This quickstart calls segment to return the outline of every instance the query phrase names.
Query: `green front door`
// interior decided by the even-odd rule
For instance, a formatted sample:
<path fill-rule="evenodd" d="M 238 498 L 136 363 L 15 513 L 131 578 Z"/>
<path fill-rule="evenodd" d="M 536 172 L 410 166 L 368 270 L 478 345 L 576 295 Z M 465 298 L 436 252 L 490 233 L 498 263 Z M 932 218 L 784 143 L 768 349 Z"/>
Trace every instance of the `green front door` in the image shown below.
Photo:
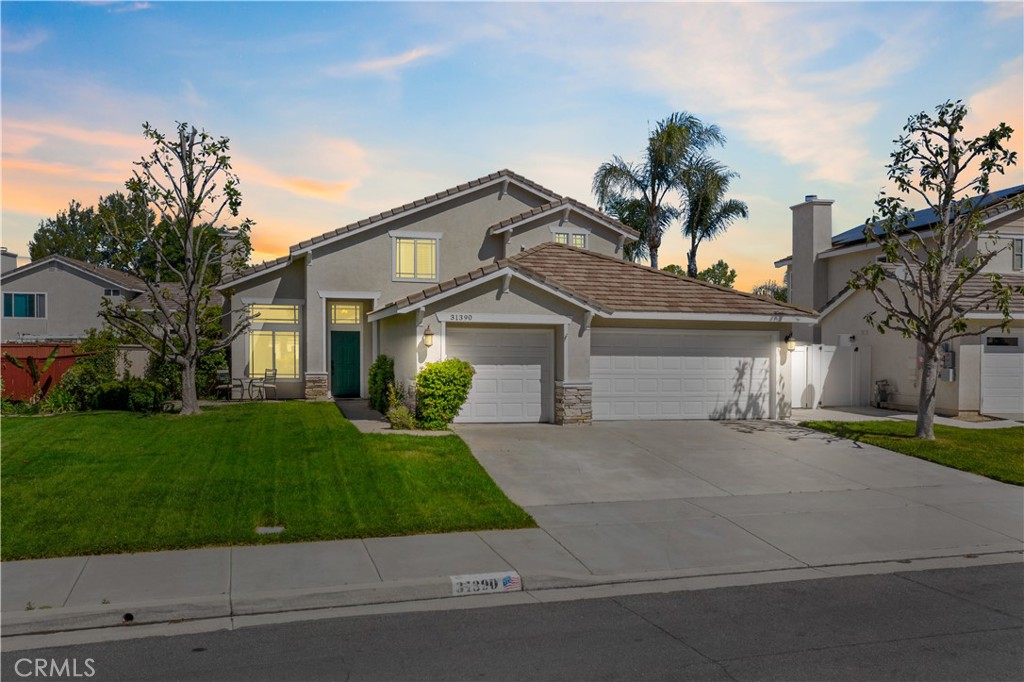
<path fill-rule="evenodd" d="M 360 333 L 347 331 L 331 331 L 331 361 L 332 395 L 337 398 L 358 397 L 360 392 Z"/>

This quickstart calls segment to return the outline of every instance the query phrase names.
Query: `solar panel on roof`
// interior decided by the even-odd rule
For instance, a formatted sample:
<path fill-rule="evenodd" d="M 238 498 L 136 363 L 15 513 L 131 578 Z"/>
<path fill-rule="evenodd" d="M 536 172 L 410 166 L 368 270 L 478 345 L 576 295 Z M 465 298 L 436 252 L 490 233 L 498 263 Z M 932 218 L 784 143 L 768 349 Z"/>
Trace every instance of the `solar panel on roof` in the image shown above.
<path fill-rule="evenodd" d="M 859 225 L 832 237 L 832 244 L 834 248 L 864 241 L 864 225 Z M 914 217 L 907 227 L 912 230 L 921 230 L 937 222 L 935 212 L 930 209 L 915 211 Z M 985 206 L 1020 193 L 1024 190 L 1024 184 L 993 192 L 988 195 L 981 206 Z M 883 232 L 881 227 L 876 225 L 874 231 L 877 236 Z"/>

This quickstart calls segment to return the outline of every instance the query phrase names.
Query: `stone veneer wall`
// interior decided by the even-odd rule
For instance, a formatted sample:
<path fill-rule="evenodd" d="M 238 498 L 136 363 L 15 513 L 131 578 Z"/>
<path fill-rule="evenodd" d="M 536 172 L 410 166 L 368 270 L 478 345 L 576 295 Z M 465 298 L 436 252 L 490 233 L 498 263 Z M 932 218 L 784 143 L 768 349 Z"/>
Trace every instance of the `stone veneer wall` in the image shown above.
<path fill-rule="evenodd" d="M 592 422 L 592 385 L 588 383 L 568 383 L 555 381 L 555 398 L 554 411 L 555 423 L 560 425 L 577 424 L 588 424 Z"/>
<path fill-rule="evenodd" d="M 305 373 L 304 396 L 306 400 L 316 400 L 318 401 L 330 399 L 329 390 L 328 374 L 324 373 Z"/>

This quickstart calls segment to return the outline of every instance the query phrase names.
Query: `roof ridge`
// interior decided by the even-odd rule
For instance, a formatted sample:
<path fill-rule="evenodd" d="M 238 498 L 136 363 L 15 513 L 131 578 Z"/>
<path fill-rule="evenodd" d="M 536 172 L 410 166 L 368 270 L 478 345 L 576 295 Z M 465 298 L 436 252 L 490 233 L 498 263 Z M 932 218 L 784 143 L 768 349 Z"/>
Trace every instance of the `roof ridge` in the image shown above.
<path fill-rule="evenodd" d="M 556 207 L 568 205 L 595 220 L 604 221 L 626 233 L 639 237 L 638 231 L 604 212 L 570 196 L 563 196 L 558 199 L 530 208 L 520 213 L 503 219 L 489 226 L 487 232 L 493 234 L 499 227 L 503 231 L 516 223 L 530 219 Z"/>
<path fill-rule="evenodd" d="M 50 254 L 38 260 L 34 260 L 27 264 L 2 274 L 7 275 L 21 269 L 36 266 L 49 261 L 60 261 L 78 267 L 108 280 L 124 286 L 126 282 L 136 287 L 141 291 L 145 289 L 145 284 L 142 279 L 131 273 L 116 269 L 87 262 L 79 259 L 66 256 L 62 254 Z M 118 278 L 125 278 L 119 282 Z"/>

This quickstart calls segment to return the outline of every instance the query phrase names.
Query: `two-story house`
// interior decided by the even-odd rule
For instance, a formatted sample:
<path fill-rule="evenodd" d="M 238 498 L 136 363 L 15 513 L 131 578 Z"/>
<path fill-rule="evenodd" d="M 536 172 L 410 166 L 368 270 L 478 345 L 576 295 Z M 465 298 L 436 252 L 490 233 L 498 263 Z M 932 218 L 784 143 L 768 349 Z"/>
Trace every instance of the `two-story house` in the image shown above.
<path fill-rule="evenodd" d="M 921 364 L 916 341 L 906 339 L 896 332 L 881 334 L 865 322 L 865 316 L 877 307 L 871 292 L 852 290 L 848 285 L 853 272 L 881 256 L 878 243 L 866 240 L 864 224 L 832 236 L 832 201 L 810 196 L 792 208 L 792 255 L 775 262 L 776 266 L 787 270 L 791 303 L 821 311 L 817 325 L 796 325 L 794 335 L 799 344 L 793 356 L 793 383 L 794 407 L 867 405 L 878 400 L 876 382 L 886 381 L 885 402 L 893 408 L 917 409 Z M 937 390 L 936 412 L 943 415 L 980 414 L 1024 419 L 1024 298 L 1016 294 L 1011 300 L 1012 321 L 1009 331 L 995 330 L 954 340 L 945 349 Z M 985 232 L 969 249 L 998 250 L 985 271 L 999 273 L 1003 281 L 1018 287 L 1024 283 L 1024 209 L 1016 208 L 1024 185 L 990 193 L 984 205 Z M 978 330 L 1003 316 L 996 311 L 978 308 L 977 298 L 989 284 L 988 278 L 980 275 L 967 285 L 959 304 L 971 329 Z M 932 210 L 917 211 L 910 226 L 928 247 L 937 220 Z"/>
<path fill-rule="evenodd" d="M 597 211 L 505 169 L 299 243 L 283 257 L 239 272 L 220 286 L 236 316 L 246 309 L 259 315 L 231 347 L 233 376 L 261 376 L 266 369 L 276 369 L 279 396 L 315 399 L 366 396 L 368 367 L 378 353 L 393 357 L 397 380 L 410 383 L 424 363 L 454 356 L 471 362 L 477 371 L 460 421 L 584 423 L 594 419 L 774 418 L 789 411 L 787 353 L 783 342 L 795 323 L 813 323 L 817 317 L 810 310 L 654 270 L 622 259 L 623 247 L 638 236 L 634 230 Z"/>

